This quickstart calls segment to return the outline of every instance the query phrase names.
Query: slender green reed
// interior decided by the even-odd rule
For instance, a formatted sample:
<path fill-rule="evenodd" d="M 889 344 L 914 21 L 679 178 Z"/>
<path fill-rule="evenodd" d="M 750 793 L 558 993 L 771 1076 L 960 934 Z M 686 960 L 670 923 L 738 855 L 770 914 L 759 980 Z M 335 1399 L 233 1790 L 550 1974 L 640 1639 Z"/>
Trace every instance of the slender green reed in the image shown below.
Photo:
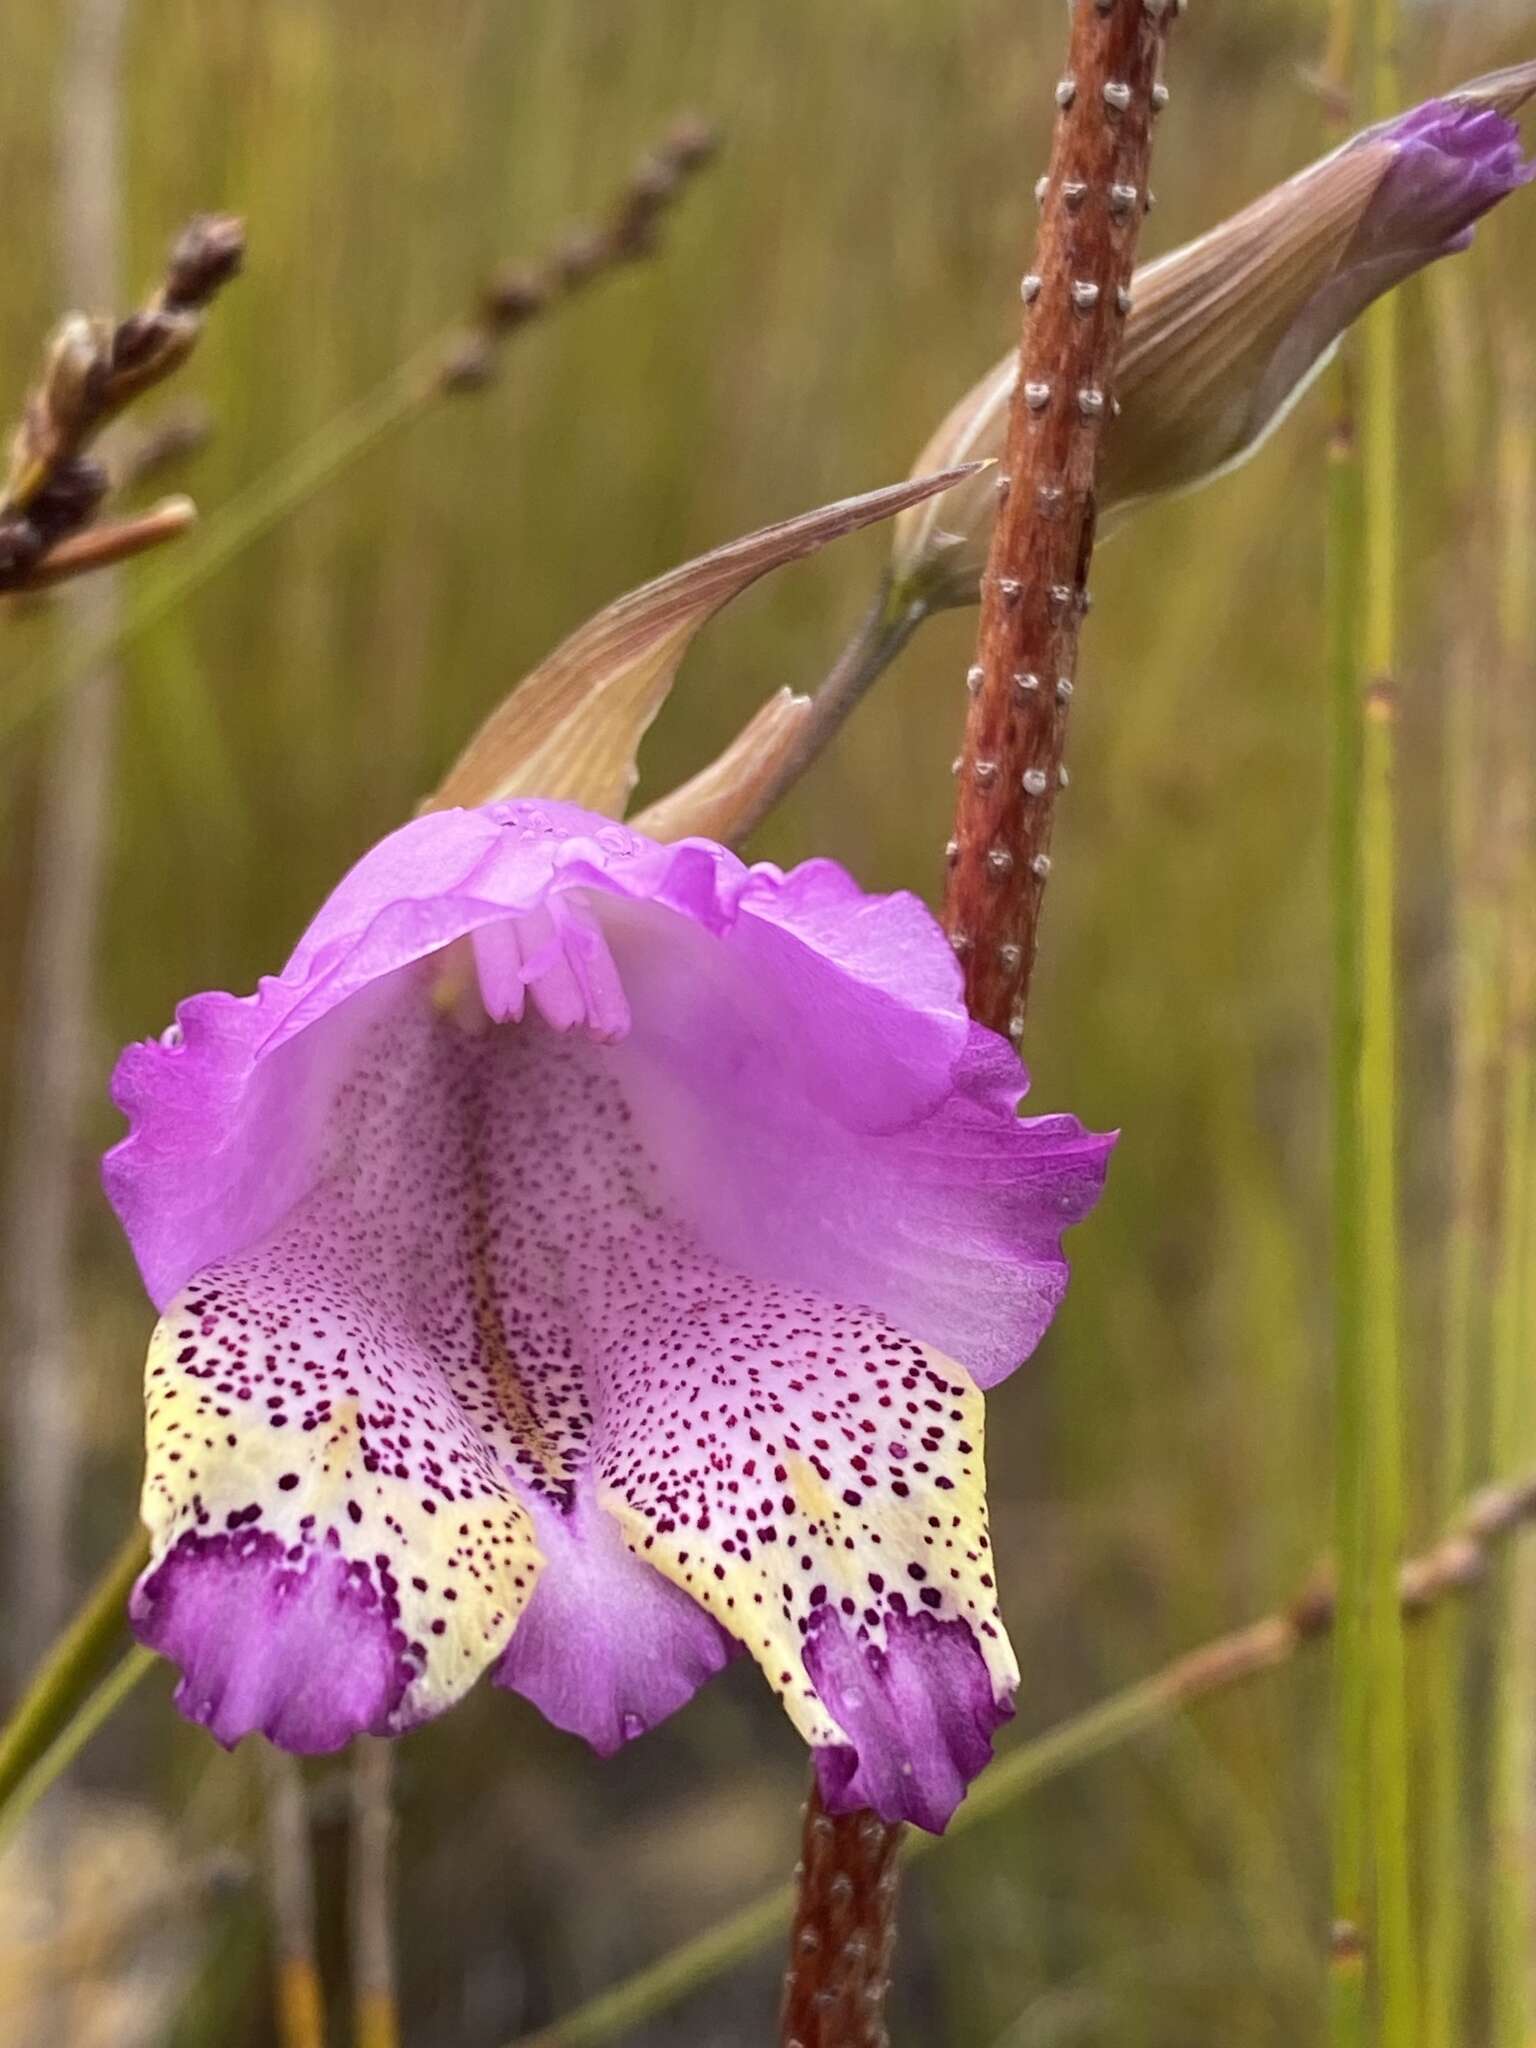
<path fill-rule="evenodd" d="M 1509 992 L 1506 1016 L 1499 1250 L 1493 1312 L 1490 1437 L 1495 1472 L 1509 1469 L 1530 1439 L 1533 1410 L 1530 1380 L 1533 1109 L 1536 1105 L 1536 951 L 1530 904 L 1536 866 L 1531 854 L 1532 802 L 1526 749 L 1529 745 L 1528 697 L 1536 608 L 1529 554 L 1530 521 L 1536 502 L 1536 428 L 1527 381 L 1513 350 L 1504 351 L 1512 393 L 1501 426 L 1498 499 L 1500 539 L 1498 705 L 1505 788 L 1496 810 L 1497 854 L 1506 889 L 1505 945 Z M 1530 1623 L 1523 1606 L 1531 1588 L 1528 1575 L 1505 1563 L 1500 1566 L 1493 1657 L 1493 1720 L 1490 1765 L 1491 1906 L 1489 1924 L 1493 2048 L 1528 2048 L 1532 2019 L 1527 1836 L 1530 1816 Z"/>
<path fill-rule="evenodd" d="M 1397 1567 L 1404 1536 L 1404 1411 L 1399 1333 L 1401 1290 L 1397 1177 L 1396 746 L 1400 486 L 1398 301 L 1391 295 L 1374 307 L 1365 325 L 1365 375 L 1361 419 L 1365 588 L 1363 627 L 1364 684 L 1360 772 L 1360 1064 L 1363 1458 L 1371 1862 L 1373 1901 L 1370 1950 L 1379 2048 L 1417 2048 L 1419 2013 L 1411 1873 L 1410 1770 L 1403 1626 L 1397 1595 Z M 1400 104 L 1398 0 L 1373 0 L 1366 100 L 1370 116 L 1380 119 Z"/>
<path fill-rule="evenodd" d="M 1530 1578 L 1508 1559 L 1500 1563 L 1494 1650 L 1493 1723 L 1490 1764 L 1491 1905 L 1489 1924 L 1493 2048 L 1527 2048 L 1531 2037 L 1531 1973 L 1529 1931 L 1529 1874 L 1525 1843 L 1530 1811 L 1529 1775 L 1531 1760 L 1528 1619 L 1519 1609 Z M 1493 1439 L 1497 1452 L 1506 1454 L 1528 1434 L 1530 1365 L 1528 1348 L 1533 1070 L 1529 961 L 1516 969 L 1525 985 L 1511 1036 L 1504 1113 L 1506 1135 L 1499 1281 L 1495 1301 Z"/>
<path fill-rule="evenodd" d="M 122 1636 L 127 1599 L 133 1583 L 148 1560 L 147 1538 L 136 1527 L 111 1559 L 74 1618 L 53 1644 L 0 1733 L 0 1814 L 8 1807 L 23 1781 L 67 1729 Z"/>
<path fill-rule="evenodd" d="M 1362 480 L 1348 361 L 1335 375 L 1336 417 L 1328 445 L 1325 550 L 1325 649 L 1330 705 L 1329 853 L 1331 946 L 1330 1101 L 1332 1168 L 1333 1543 L 1339 1610 L 1333 1649 L 1332 1852 L 1332 1932 L 1329 1978 L 1329 2023 L 1331 2048 L 1365 2048 L 1367 2017 L 1363 1940 L 1367 1914 L 1369 1784 L 1367 1736 L 1369 1693 L 1365 1655 L 1364 1388 L 1361 1219 L 1362 1161 L 1358 1087 L 1361 1050 L 1359 787 L 1361 770 L 1360 678 L 1364 519 Z M 1356 0 L 1331 0 L 1324 71 L 1336 101 L 1348 100 L 1359 29 Z"/>
<path fill-rule="evenodd" d="M 1358 1084 L 1361 1041 L 1359 850 L 1356 805 L 1360 777 L 1359 624 L 1363 565 L 1361 472 L 1352 424 L 1341 418 L 1329 442 L 1326 611 L 1332 718 L 1330 837 L 1333 979 L 1331 1058 L 1333 1174 L 1334 1548 L 1340 1602 L 1334 1656 L 1333 1839 L 1333 1951 L 1330 1978 L 1331 2038 L 1335 2048 L 1360 2048 L 1365 2039 L 1365 1977 L 1360 1943 L 1366 1917 L 1366 1830 L 1371 1801 L 1367 1776 L 1364 1560 L 1361 1199 L 1362 1169 Z"/>
<path fill-rule="evenodd" d="M 1474 1482 L 1474 1377 L 1486 1361 L 1485 1252 L 1491 1077 L 1496 1020 L 1489 896 L 1482 845 L 1486 800 L 1480 768 L 1486 742 L 1485 631 L 1481 610 L 1460 609 L 1445 653 L 1444 790 L 1449 868 L 1447 951 L 1452 973 L 1451 1182 L 1448 1190 L 1433 1491 L 1442 1519 Z M 1469 1632 L 1464 1614 L 1449 1606 L 1432 1617 L 1425 1632 L 1421 1734 L 1425 1772 L 1423 2048 L 1461 2048 L 1473 1936 L 1468 1896 L 1470 1885 L 1467 1758 L 1472 1737 L 1466 1692 Z M 1447 472 L 1469 580 L 1479 573 L 1483 538 L 1478 499 L 1483 442 L 1478 407 L 1475 332 L 1468 280 L 1449 265 L 1432 283 L 1437 382 L 1445 397 Z"/>
<path fill-rule="evenodd" d="M 1368 1980 L 1382 2048 L 1408 2048 L 1415 2036 L 1407 1824 L 1408 1743 L 1401 1620 L 1394 1582 L 1403 1533 L 1396 1166 L 1394 681 L 1397 592 L 1397 324 L 1391 301 L 1376 307 L 1365 330 L 1359 454 L 1347 416 L 1335 431 L 1329 450 L 1327 636 L 1333 712 L 1330 846 L 1333 941 L 1332 1103 L 1334 1170 L 1335 1547 L 1341 1592 L 1334 1678 L 1334 1905 L 1330 2009 L 1333 2048 L 1361 2048 L 1369 2033 Z M 1366 24 L 1350 0 L 1340 0 L 1331 23 L 1329 54 L 1339 79 L 1361 78 L 1373 114 L 1396 102 L 1391 0 L 1374 0 Z"/>
<path fill-rule="evenodd" d="M 72 1717 L 66 1721 L 29 1769 L 24 1772 L 10 1792 L 0 1816 L 0 1851 L 4 1850 L 42 1796 L 56 1783 L 96 1733 L 100 1730 L 157 1662 L 152 1652 L 136 1645 L 125 1653 Z"/>

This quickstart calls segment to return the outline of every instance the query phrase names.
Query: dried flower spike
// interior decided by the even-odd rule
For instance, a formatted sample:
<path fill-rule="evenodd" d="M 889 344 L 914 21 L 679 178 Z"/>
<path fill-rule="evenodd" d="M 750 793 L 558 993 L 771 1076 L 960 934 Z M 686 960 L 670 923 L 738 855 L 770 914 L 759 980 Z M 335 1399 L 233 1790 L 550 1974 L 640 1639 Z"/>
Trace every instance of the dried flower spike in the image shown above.
<path fill-rule="evenodd" d="M 7 476 L 0 500 L 0 590 L 36 589 L 168 540 L 189 524 L 184 501 L 86 540 L 82 534 L 107 494 L 107 472 L 84 452 L 103 428 L 139 395 L 165 379 L 184 361 L 200 337 L 205 309 L 221 287 L 238 272 L 244 253 L 244 225 L 231 216 L 203 215 L 184 228 L 170 252 L 165 279 L 145 307 L 118 322 L 74 312 L 61 322 L 12 440 Z"/>
<path fill-rule="evenodd" d="M 500 343 L 509 335 L 607 274 L 655 254 L 664 222 L 697 174 L 715 159 L 720 144 L 715 130 L 691 115 L 680 120 L 635 167 L 600 220 L 568 232 L 537 268 L 508 268 L 494 275 L 483 291 L 473 324 L 448 342 L 435 371 L 435 387 L 448 396 L 480 391 L 495 377 Z"/>

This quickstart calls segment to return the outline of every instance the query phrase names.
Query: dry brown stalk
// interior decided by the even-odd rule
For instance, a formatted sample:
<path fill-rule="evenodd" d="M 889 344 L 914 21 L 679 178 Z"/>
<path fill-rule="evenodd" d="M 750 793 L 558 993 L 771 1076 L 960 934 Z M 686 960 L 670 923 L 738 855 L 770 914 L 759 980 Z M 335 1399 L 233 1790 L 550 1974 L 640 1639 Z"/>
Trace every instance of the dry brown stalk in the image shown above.
<path fill-rule="evenodd" d="M 396 1820 L 393 1798 L 393 1752 L 387 1740 L 364 1736 L 354 1745 L 351 1770 L 351 1826 L 348 1882 L 352 1939 L 352 2002 L 354 2048 L 399 2048 L 401 2035 L 396 1985 L 394 1869 Z"/>
<path fill-rule="evenodd" d="M 195 503 L 183 494 L 165 498 L 144 513 L 122 521 L 103 522 L 56 542 L 23 578 L 5 587 L 14 593 L 44 590 L 86 573 L 112 566 L 178 537 L 197 522 Z"/>
<path fill-rule="evenodd" d="M 315 1881 L 305 1780 L 299 1760 L 272 1747 L 260 1754 L 266 1845 L 266 1880 L 274 1950 L 274 1993 L 281 2048 L 326 2048 L 325 2002 L 317 1958 Z"/>
<path fill-rule="evenodd" d="M 1048 172 L 1039 189 L 1042 215 L 1034 261 L 1021 286 L 1024 308 L 1019 372 L 998 488 L 1000 503 L 983 590 L 978 652 L 973 668 L 945 910 L 946 926 L 965 968 L 967 1001 L 974 1018 L 1017 1037 L 1021 1029 L 1049 854 L 1050 833 L 1094 536 L 1094 498 L 1103 425 L 1110 416 L 1139 228 L 1148 206 L 1147 175 L 1154 116 L 1165 96 L 1158 77 L 1166 34 L 1182 0 L 1075 0 L 1067 66 L 1055 95 L 1060 113 Z M 868 1813 L 827 1816 L 812 1789 L 782 2018 L 784 2048 L 880 2048 L 886 2038 L 882 2012 L 898 1902 L 894 1862 L 904 1830 Z M 859 2032 L 841 2031 L 854 2012 Z"/>
<path fill-rule="evenodd" d="M 172 244 L 164 278 L 145 305 L 122 320 L 76 312 L 67 315 L 51 340 L 42 370 L 12 437 L 9 464 L 0 505 L 0 594 L 37 589 L 152 547 L 184 530 L 189 520 L 166 517 L 164 508 L 114 527 L 96 549 L 79 544 L 109 489 L 107 469 L 87 452 L 101 431 L 132 402 L 173 373 L 195 348 L 209 303 L 242 266 L 245 228 L 234 216 L 196 216 Z"/>

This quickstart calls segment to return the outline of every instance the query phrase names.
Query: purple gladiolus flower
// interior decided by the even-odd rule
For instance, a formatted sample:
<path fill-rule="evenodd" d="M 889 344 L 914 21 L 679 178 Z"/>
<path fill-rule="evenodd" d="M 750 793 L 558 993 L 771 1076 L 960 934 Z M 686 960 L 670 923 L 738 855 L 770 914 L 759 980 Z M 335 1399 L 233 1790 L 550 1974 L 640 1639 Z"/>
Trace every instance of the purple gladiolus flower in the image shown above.
<path fill-rule="evenodd" d="M 250 997 L 194 996 L 165 1038 L 124 1052 L 114 1090 L 132 1125 L 104 1173 L 161 1317 L 147 1364 L 149 1565 L 131 1604 L 138 1636 L 181 1666 L 180 1707 L 228 1744 L 257 1729 L 294 1751 L 328 1751 L 359 1732 L 398 1733 L 444 1710 L 486 1670 L 605 1753 L 677 1709 L 741 1646 L 756 1657 L 815 1753 L 827 1803 L 942 1828 L 1010 1712 L 1018 1671 L 997 1615 L 983 1491 L 982 1395 L 1035 1346 L 1067 1282 L 1059 1238 L 1097 1199 L 1111 1144 L 1067 1116 L 1019 1120 L 1025 1074 L 1009 1045 L 967 1019 L 952 949 L 916 899 L 869 896 L 827 861 L 783 874 L 696 839 L 668 847 L 566 804 L 519 800 L 424 816 L 385 839 L 339 884 L 280 975 Z"/>

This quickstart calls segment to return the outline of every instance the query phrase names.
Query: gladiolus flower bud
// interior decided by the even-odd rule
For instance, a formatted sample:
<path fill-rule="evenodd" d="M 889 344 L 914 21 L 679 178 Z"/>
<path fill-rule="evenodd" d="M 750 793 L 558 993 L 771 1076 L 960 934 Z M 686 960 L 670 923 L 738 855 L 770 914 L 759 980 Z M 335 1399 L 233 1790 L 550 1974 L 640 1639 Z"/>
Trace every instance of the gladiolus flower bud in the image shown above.
<path fill-rule="evenodd" d="M 1116 393 L 1122 413 L 1105 442 L 1099 497 L 1101 533 L 1144 499 L 1195 488 L 1246 459 L 1286 417 L 1351 325 L 1374 300 L 1432 261 L 1468 246 L 1476 220 L 1533 176 L 1510 116 L 1536 92 L 1536 63 L 1481 80 L 1362 133 L 1205 235 L 1136 273 Z M 943 498 L 911 508 L 897 523 L 892 567 L 897 599 L 936 608 L 975 601 L 995 507 L 995 479 L 982 474 Z M 1001 453 L 1017 364 L 1011 354 L 965 395 L 918 457 L 917 470 L 930 471 Z"/>

